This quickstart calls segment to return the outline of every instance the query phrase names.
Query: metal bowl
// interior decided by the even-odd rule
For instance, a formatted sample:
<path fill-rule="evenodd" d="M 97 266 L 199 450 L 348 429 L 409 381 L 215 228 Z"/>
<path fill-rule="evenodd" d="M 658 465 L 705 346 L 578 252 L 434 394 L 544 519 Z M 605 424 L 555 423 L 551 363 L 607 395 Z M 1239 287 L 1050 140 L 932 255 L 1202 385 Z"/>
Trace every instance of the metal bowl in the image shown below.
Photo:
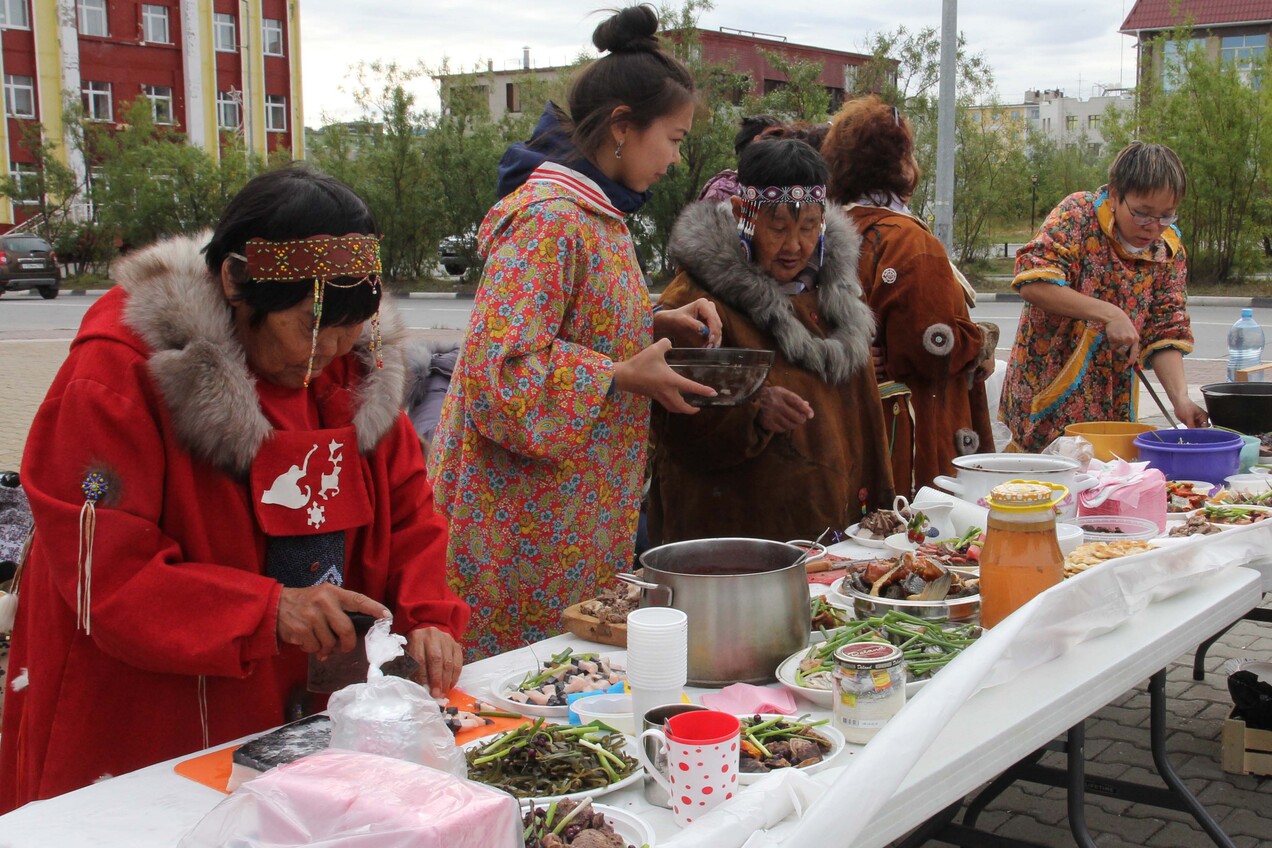
<path fill-rule="evenodd" d="M 938 601 L 913 601 L 872 596 L 856 590 L 845 577 L 836 582 L 831 590 L 850 600 L 856 617 L 860 619 L 882 616 L 890 610 L 894 610 L 923 619 L 936 621 L 945 620 L 963 623 L 979 622 L 981 599 L 979 594 Z"/>
<path fill-rule="evenodd" d="M 718 395 L 711 397 L 682 393 L 683 398 L 691 405 L 697 407 L 720 406 L 736 406 L 748 400 L 763 384 L 774 359 L 774 351 L 734 348 L 672 348 L 664 355 L 668 365 L 676 372 L 694 381 L 716 389 Z"/>
<path fill-rule="evenodd" d="M 1201 391 L 1212 422 L 1216 425 L 1249 435 L 1256 436 L 1272 430 L 1272 383 L 1214 383 L 1201 386 Z"/>

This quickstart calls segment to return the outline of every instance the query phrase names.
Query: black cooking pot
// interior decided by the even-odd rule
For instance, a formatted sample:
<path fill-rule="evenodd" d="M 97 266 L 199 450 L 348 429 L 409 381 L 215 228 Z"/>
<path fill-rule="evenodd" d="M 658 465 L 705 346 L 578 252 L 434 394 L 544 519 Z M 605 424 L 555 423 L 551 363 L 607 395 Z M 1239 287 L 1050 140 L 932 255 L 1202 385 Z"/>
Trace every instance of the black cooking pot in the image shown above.
<path fill-rule="evenodd" d="M 1249 435 L 1256 436 L 1272 431 L 1272 383 L 1251 382 L 1205 384 L 1201 389 L 1212 424 Z"/>

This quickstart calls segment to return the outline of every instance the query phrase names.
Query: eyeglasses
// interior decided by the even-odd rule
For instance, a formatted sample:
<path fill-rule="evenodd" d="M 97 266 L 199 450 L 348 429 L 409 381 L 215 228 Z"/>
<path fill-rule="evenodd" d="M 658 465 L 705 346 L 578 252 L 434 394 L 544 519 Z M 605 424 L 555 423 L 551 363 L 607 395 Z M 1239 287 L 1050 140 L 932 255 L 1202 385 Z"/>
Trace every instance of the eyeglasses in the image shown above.
<path fill-rule="evenodd" d="M 1133 210 L 1127 209 L 1134 223 L 1139 226 L 1147 226 L 1154 224 L 1163 227 L 1168 227 L 1180 220 L 1178 215 L 1155 216 L 1138 213 Z"/>

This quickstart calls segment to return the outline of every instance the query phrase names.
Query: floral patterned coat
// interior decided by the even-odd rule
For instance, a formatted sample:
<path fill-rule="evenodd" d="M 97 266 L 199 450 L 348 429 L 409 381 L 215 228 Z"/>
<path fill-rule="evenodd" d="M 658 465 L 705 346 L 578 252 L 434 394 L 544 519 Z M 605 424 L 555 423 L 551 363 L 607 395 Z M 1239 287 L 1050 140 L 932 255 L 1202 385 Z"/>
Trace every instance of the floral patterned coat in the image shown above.
<path fill-rule="evenodd" d="M 1114 303 L 1124 310 L 1140 333 L 1140 362 L 1147 367 L 1155 353 L 1170 347 L 1191 353 L 1193 340 L 1186 308 L 1186 256 L 1177 228 L 1172 226 L 1141 254 L 1131 254 L 1115 238 L 1107 186 L 1096 192 L 1078 192 L 1066 198 L 1051 212 L 1036 238 L 1018 251 L 1013 287 L 1042 282 L 1066 286 L 1094 298 Z M 1102 323 L 1066 317 L 1027 303 L 1023 310 L 1002 393 L 1001 418 L 1010 428 L 1016 448 L 1036 453 L 1061 434 L 1067 424 L 1094 421 L 1135 421 L 1138 389 L 1133 370 L 1108 346 Z"/>
<path fill-rule="evenodd" d="M 615 362 L 630 358 L 652 341 L 650 303 L 630 235 L 622 217 L 592 180 L 563 166 L 545 163 L 525 183 L 494 206 L 479 229 L 479 242 L 487 261 L 459 361 L 443 409 L 429 462 L 438 502 L 450 518 L 449 560 L 452 584 L 473 610 L 465 652 L 470 659 L 509 650 L 560 632 L 562 610 L 595 593 L 617 571 L 631 566 L 649 419 L 649 399 L 624 392 L 610 392 Z"/>

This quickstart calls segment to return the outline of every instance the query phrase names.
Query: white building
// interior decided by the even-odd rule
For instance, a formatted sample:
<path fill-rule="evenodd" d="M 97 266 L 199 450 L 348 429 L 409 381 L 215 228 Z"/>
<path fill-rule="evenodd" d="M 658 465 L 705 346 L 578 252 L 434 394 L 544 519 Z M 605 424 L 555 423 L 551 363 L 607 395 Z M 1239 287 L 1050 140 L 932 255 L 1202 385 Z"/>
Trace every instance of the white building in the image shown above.
<path fill-rule="evenodd" d="M 983 123 L 997 123 L 1006 129 L 1014 126 L 1021 130 L 1030 128 L 1060 144 L 1068 146 L 1084 144 L 1092 155 L 1101 155 L 1105 141 L 1100 128 L 1104 115 L 1109 107 L 1130 112 L 1134 107 L 1134 97 L 1131 89 L 1107 88 L 1101 94 L 1091 96 L 1085 100 L 1065 96 L 1062 90 L 1026 90 L 1023 100 L 1017 103 L 975 106 L 971 110 L 973 117 Z"/>

